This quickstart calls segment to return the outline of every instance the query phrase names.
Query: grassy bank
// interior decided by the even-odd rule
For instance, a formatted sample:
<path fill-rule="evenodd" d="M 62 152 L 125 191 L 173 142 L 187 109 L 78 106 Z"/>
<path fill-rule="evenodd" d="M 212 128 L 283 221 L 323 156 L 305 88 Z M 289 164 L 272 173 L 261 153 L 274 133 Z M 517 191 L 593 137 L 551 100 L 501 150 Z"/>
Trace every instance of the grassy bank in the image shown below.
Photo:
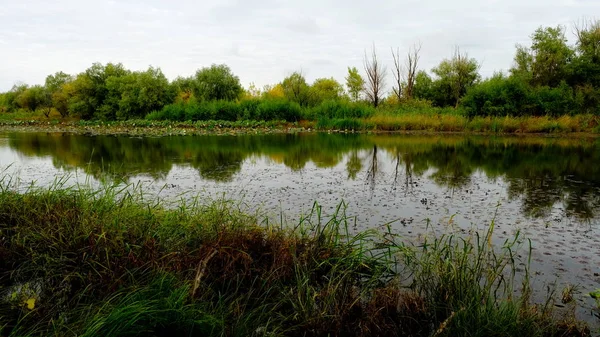
<path fill-rule="evenodd" d="M 600 118 L 593 115 L 582 115 L 554 117 L 536 117 L 532 116 L 524 117 L 477 117 L 469 118 L 459 114 L 405 114 L 401 115 L 385 114 L 377 114 L 372 117 L 361 119 L 321 119 L 317 124 L 317 129 L 328 130 L 347 130 L 382 131 L 413 131 L 446 132 L 482 133 L 497 134 L 560 134 L 577 132 L 590 133 L 600 133 Z"/>
<path fill-rule="evenodd" d="M 400 114 L 387 112 L 378 112 L 368 117 L 318 117 L 292 122 L 281 120 L 244 120 L 231 121 L 215 120 L 199 121 L 185 120 L 179 121 L 150 119 L 118 121 L 87 121 L 54 117 L 48 119 L 42 116 L 22 116 L 22 118 L 8 118 L 0 113 L 0 127 L 24 130 L 39 128 L 57 131 L 102 134 L 147 134 L 156 135 L 179 134 L 246 133 L 290 132 L 316 130 L 327 131 L 384 132 L 452 132 L 498 134 L 558 134 L 579 133 L 600 134 L 600 120 L 598 116 L 586 114 L 570 116 L 552 117 L 548 116 L 538 117 L 533 116 L 519 117 L 477 117 L 469 118 L 460 113 L 448 113 L 453 109 L 445 109 L 443 113 L 436 111 L 405 112 Z"/>
<path fill-rule="evenodd" d="M 392 233 L 373 231 L 350 233 L 342 204 L 334 218 L 322 222 L 319 206 L 315 206 L 313 214 L 300 220 L 294 228 L 284 228 L 259 222 L 257 218 L 239 211 L 234 204 L 225 200 L 208 203 L 169 204 L 143 199 L 142 191 L 121 191 L 111 188 L 95 191 L 83 188 L 29 189 L 23 193 L 14 192 L 4 180 L 0 193 L 0 336 L 425 336 L 586 336 L 588 330 L 565 317 L 558 319 L 552 313 L 552 305 L 538 306 L 529 303 L 527 281 L 515 281 L 517 237 L 494 249 L 490 243 L 493 225 L 486 232 L 467 238 L 448 236 L 433 238 L 418 246 L 406 243 Z"/>

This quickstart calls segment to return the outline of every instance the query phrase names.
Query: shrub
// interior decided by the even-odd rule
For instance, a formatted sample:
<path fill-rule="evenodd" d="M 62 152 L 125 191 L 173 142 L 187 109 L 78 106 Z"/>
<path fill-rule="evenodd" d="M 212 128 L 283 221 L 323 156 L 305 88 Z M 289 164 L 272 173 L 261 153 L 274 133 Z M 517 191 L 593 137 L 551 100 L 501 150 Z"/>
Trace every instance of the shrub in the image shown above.
<path fill-rule="evenodd" d="M 330 118 L 342 119 L 351 118 L 366 118 L 372 116 L 376 110 L 373 107 L 362 104 L 338 100 L 327 100 L 314 108 L 308 113 L 309 119 Z"/>
<path fill-rule="evenodd" d="M 276 99 L 270 100 L 264 100 L 257 106 L 256 115 L 256 119 L 263 120 L 277 120 L 296 121 L 301 119 L 302 114 L 302 110 L 299 104 L 297 103 L 282 99 Z"/>

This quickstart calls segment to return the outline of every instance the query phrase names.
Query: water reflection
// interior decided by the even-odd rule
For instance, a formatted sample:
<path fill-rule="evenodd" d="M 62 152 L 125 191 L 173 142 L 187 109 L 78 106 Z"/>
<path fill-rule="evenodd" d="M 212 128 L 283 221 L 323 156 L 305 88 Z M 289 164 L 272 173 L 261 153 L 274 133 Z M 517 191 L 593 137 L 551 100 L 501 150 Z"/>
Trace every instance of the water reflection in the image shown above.
<path fill-rule="evenodd" d="M 521 199 L 521 213 L 533 217 L 548 217 L 556 203 L 563 203 L 568 216 L 589 219 L 596 217 L 600 204 L 600 145 L 596 139 L 583 139 L 466 137 L 442 135 L 434 136 L 351 135 L 333 134 L 292 134 L 229 136 L 188 136 L 153 138 L 138 138 L 118 136 L 89 136 L 55 133 L 15 133 L 7 135 L 8 146 L 22 155 L 36 157 L 51 157 L 54 167 L 67 170 L 79 169 L 99 179 L 116 178 L 125 179 L 142 173 L 156 179 L 164 179 L 176 164 L 194 168 L 203 179 L 218 182 L 231 181 L 241 170 L 244 163 L 250 158 L 259 157 L 284 165 L 293 171 L 300 171 L 310 162 L 322 169 L 344 164 L 348 180 L 358 180 L 361 172 L 365 172 L 364 178 L 373 193 L 378 184 L 385 184 L 408 195 L 414 187 L 414 177 L 425 177 L 439 186 L 451 189 L 462 189 L 472 186 L 475 172 L 483 172 L 489 179 L 502 178 L 507 182 L 507 194 L 512 200 Z M 382 170 L 382 160 L 389 160 L 393 171 L 388 174 Z M 3 141 L 0 147 L 7 147 Z"/>

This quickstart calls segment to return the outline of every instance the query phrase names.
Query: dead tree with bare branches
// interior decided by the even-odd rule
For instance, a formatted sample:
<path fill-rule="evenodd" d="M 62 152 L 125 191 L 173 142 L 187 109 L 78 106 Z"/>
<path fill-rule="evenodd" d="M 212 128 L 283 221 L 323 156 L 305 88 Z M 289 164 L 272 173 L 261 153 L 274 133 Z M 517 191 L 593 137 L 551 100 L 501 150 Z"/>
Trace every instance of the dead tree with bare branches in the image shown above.
<path fill-rule="evenodd" d="M 364 66 L 367 78 L 364 89 L 367 99 L 376 107 L 380 104 L 385 85 L 385 78 L 387 70 L 378 60 L 377 58 L 375 46 L 373 46 L 371 59 L 368 59 L 366 51 L 365 52 L 364 62 Z"/>
<path fill-rule="evenodd" d="M 418 63 L 420 56 L 419 54 L 422 46 L 420 42 L 418 44 L 414 44 L 409 50 L 407 55 L 406 64 L 407 73 L 406 74 L 406 86 L 404 92 L 404 97 L 408 100 L 412 99 L 414 92 L 414 87 L 416 78 Z"/>
<path fill-rule="evenodd" d="M 402 100 L 402 94 L 403 96 L 402 87 L 403 87 L 402 82 L 402 75 L 403 71 L 400 59 L 400 54 L 398 48 L 394 51 L 391 47 L 391 51 L 393 59 L 393 64 L 394 68 L 393 70 L 394 84 L 392 88 L 393 93 L 396 97 L 399 104 Z"/>

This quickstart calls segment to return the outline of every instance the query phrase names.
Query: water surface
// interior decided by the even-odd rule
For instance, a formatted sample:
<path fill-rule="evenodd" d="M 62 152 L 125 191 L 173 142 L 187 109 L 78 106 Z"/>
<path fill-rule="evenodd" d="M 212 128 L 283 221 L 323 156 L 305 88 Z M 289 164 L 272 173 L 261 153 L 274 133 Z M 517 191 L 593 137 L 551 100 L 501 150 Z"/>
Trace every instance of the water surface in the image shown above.
<path fill-rule="evenodd" d="M 198 196 L 209 199 L 224 197 L 237 200 L 251 209 L 258 209 L 274 221 L 296 222 L 299 216 L 310 212 L 315 201 L 322 206 L 324 215 L 331 214 L 342 200 L 347 204 L 347 214 L 352 217 L 352 226 L 357 230 L 390 225 L 393 230 L 416 242 L 433 233 L 465 232 L 476 229 L 482 230 L 495 221 L 494 241 L 500 243 L 519 233 L 533 242 L 532 264 L 538 289 L 554 282 L 577 284 L 581 294 L 580 301 L 589 308 L 592 302 L 583 295 L 600 286 L 600 141 L 594 138 L 574 139 L 539 137 L 501 137 L 434 135 L 286 134 L 230 136 L 182 136 L 151 138 L 115 136 L 90 136 L 56 133 L 0 133 L 0 169 L 19 178 L 23 187 L 34 180 L 38 185 L 46 185 L 69 172 L 72 181 L 89 181 L 95 184 L 118 182 L 141 183 L 147 191 L 169 198 Z"/>

